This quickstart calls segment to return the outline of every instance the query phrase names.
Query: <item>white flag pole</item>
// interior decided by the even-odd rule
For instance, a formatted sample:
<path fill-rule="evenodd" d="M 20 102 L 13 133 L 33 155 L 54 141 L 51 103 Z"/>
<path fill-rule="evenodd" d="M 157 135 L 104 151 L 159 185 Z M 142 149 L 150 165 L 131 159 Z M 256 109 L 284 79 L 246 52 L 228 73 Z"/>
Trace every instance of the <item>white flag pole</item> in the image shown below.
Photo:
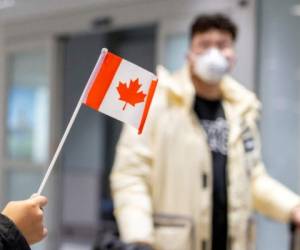
<path fill-rule="evenodd" d="M 39 195 L 41 194 L 53 169 L 57 159 L 63 146 L 68 135 L 79 112 L 81 105 L 84 100 L 86 96 L 86 92 L 88 91 L 92 84 L 96 75 L 96 72 L 101 66 L 106 55 L 108 51 L 106 48 L 102 48 L 101 54 L 95 66 L 91 75 L 79 100 L 71 118 L 66 129 L 62 138 L 57 148 L 49 166 L 45 175 L 41 183 L 37 193 Z"/>

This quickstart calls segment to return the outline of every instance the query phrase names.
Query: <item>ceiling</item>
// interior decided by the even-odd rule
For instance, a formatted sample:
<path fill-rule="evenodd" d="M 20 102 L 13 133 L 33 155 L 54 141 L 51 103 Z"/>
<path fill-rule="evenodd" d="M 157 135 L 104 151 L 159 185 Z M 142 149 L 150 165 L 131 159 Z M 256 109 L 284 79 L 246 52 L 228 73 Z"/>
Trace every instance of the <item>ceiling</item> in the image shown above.
<path fill-rule="evenodd" d="M 46 15 L 51 15 L 51 14 L 63 11 L 68 10 L 83 8 L 90 8 L 94 6 L 105 6 L 136 1 L 142 1 L 140 0 L 0 0 L 0 21 L 15 21 L 23 19 Z"/>

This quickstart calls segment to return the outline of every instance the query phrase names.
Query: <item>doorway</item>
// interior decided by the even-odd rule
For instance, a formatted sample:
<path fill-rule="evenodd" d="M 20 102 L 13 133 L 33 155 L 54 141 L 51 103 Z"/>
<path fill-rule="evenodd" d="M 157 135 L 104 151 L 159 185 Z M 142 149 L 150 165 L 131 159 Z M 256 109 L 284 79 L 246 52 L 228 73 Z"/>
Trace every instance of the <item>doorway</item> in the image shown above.
<path fill-rule="evenodd" d="M 87 107 L 82 106 L 75 123 L 69 135 L 62 157 L 62 166 L 61 183 L 63 191 L 61 195 L 62 207 L 62 242 L 66 247 L 62 249 L 72 249 L 71 242 L 86 242 L 86 245 L 92 244 L 95 240 L 98 229 L 115 222 L 112 213 L 113 209 L 109 187 L 109 175 L 113 162 L 116 144 L 122 127 L 121 123 L 101 113 L 97 113 Z M 154 72 L 155 65 L 156 39 L 157 30 L 156 25 L 147 25 L 145 26 L 128 28 L 120 30 L 105 32 L 97 32 L 90 34 L 78 34 L 60 39 L 60 43 L 63 53 L 63 129 L 67 125 L 85 85 L 103 47 L 116 54 L 150 71 Z"/>

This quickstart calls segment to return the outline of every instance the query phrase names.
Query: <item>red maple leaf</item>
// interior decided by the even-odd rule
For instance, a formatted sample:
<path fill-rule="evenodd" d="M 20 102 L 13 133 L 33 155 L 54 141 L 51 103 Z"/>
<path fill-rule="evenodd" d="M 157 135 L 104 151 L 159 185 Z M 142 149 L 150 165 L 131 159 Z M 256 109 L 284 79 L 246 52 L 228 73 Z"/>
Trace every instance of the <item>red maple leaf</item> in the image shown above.
<path fill-rule="evenodd" d="M 133 106 L 138 103 L 144 102 L 144 100 L 146 96 L 142 91 L 139 91 L 140 87 L 142 86 L 139 82 L 138 77 L 137 79 L 133 81 L 131 79 L 129 85 L 127 88 L 127 84 L 120 81 L 118 86 L 117 89 L 119 93 L 120 97 L 119 100 L 124 101 L 125 103 L 123 110 L 125 110 L 127 103 L 128 103 Z"/>

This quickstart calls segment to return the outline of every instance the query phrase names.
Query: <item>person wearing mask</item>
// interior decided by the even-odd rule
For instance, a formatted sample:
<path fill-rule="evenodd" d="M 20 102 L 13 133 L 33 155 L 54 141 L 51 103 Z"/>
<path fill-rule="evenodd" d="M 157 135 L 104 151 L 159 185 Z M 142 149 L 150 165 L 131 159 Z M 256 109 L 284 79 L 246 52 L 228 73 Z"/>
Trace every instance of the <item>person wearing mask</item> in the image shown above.
<path fill-rule="evenodd" d="M 47 203 L 47 198 L 43 196 L 35 196 L 31 198 L 23 201 L 17 201 L 9 202 L 4 209 L 0 215 L 0 250 L 30 250 L 30 245 L 34 244 L 42 240 L 47 234 L 47 230 L 43 224 L 43 207 L 45 207 Z"/>
<path fill-rule="evenodd" d="M 186 64 L 182 70 L 172 75 L 162 67 L 158 68 L 159 88 L 155 96 L 143 134 L 139 135 L 131 128 L 126 126 L 123 130 L 117 147 L 115 163 L 111 175 L 111 185 L 116 217 L 122 240 L 133 245 L 134 249 L 179 250 L 239 250 L 254 249 L 254 234 L 253 209 L 278 221 L 287 223 L 291 221 L 300 226 L 300 198 L 268 175 L 261 159 L 259 132 L 257 126 L 260 110 L 260 103 L 255 95 L 230 76 L 230 72 L 236 60 L 234 46 L 237 36 L 237 27 L 230 18 L 222 14 L 199 15 L 191 25 L 189 50 Z"/>

